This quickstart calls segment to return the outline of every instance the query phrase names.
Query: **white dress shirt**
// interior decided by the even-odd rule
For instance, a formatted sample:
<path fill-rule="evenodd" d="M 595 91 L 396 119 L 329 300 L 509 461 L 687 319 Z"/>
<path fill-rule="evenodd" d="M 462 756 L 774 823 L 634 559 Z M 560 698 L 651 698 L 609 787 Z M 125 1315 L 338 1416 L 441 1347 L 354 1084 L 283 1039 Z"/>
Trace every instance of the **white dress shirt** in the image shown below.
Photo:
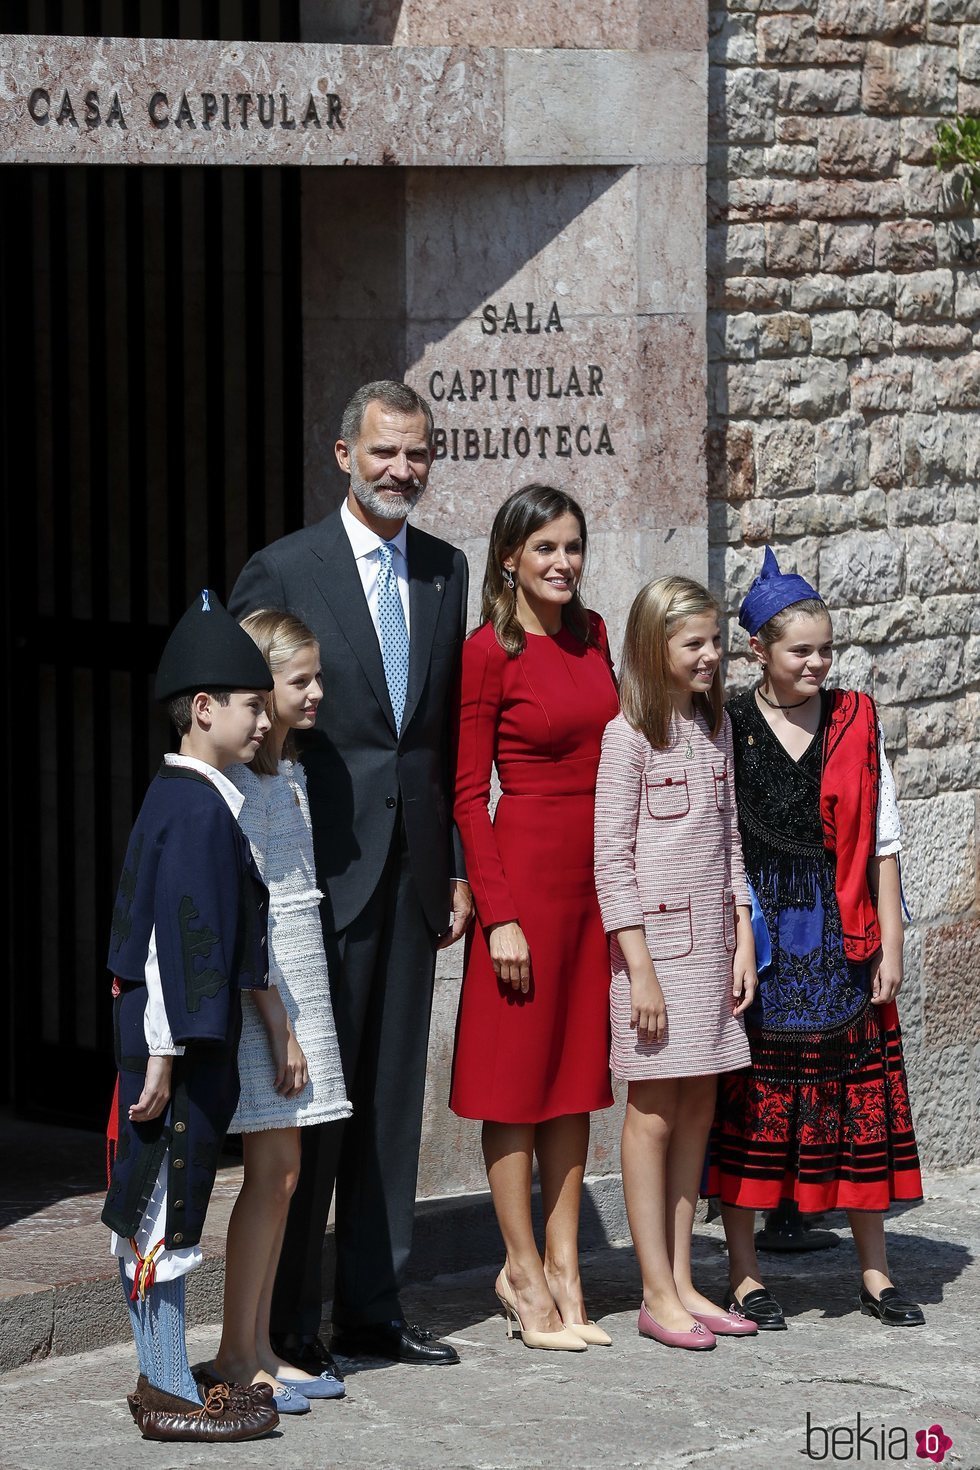
<path fill-rule="evenodd" d="M 378 576 L 380 561 L 378 549 L 383 539 L 351 513 L 345 500 L 341 507 L 341 520 L 352 548 L 358 572 L 374 627 L 378 632 Z M 407 522 L 403 521 L 397 534 L 388 544 L 392 549 L 392 564 L 405 617 L 406 629 L 410 636 L 410 619 L 407 553 Z"/>
<path fill-rule="evenodd" d="M 147 995 L 144 1017 L 144 1033 L 151 1056 L 181 1056 L 185 1048 L 174 1043 L 164 1002 L 158 963 L 154 929 L 151 933 L 144 970 Z M 165 1156 L 135 1237 L 139 1251 L 144 1256 L 165 1234 L 168 1160 Z M 237 787 L 215 768 L 196 758 L 168 752 L 165 756 L 166 765 L 185 767 L 198 772 L 208 778 L 221 795 L 237 821 L 245 797 Z M 157 1280 L 163 1282 L 175 1279 L 196 1269 L 203 1259 L 200 1244 L 172 1250 L 163 1250 L 156 1256 Z M 113 1232 L 110 1241 L 110 1253 L 124 1261 L 127 1276 L 133 1280 L 136 1268 L 135 1257 L 128 1240 Z"/>

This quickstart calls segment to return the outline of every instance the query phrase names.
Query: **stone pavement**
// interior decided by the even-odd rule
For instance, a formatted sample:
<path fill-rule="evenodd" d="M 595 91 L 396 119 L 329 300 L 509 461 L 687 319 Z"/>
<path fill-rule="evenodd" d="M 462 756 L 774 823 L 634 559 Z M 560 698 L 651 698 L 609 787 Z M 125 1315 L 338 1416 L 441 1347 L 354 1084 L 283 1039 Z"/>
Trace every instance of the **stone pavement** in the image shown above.
<path fill-rule="evenodd" d="M 978 1349 L 980 1261 L 980 1170 L 928 1176 L 925 1203 L 893 1215 L 888 1226 L 893 1270 L 925 1304 L 928 1325 L 914 1330 L 887 1329 L 857 1312 L 854 1259 L 847 1235 L 837 1250 L 796 1257 L 770 1256 L 769 1282 L 792 1317 L 788 1332 L 721 1342 L 714 1352 L 696 1355 L 663 1348 L 636 1335 L 637 1277 L 631 1250 L 624 1246 L 591 1250 L 583 1259 L 589 1306 L 614 1337 L 613 1347 L 576 1356 L 529 1351 L 506 1340 L 492 1293 L 493 1265 L 413 1286 L 405 1298 L 411 1315 L 457 1344 L 463 1363 L 452 1370 L 378 1366 L 350 1361 L 346 1401 L 320 1405 L 263 1441 L 220 1449 L 145 1444 L 132 1427 L 123 1397 L 135 1379 L 133 1351 L 122 1345 L 38 1362 L 0 1377 L 0 1464 L 3 1470 L 130 1470 L 134 1467 L 286 1467 L 290 1470 L 423 1470 L 625 1470 L 629 1467 L 709 1466 L 713 1470 L 800 1467 L 813 1458 L 828 1463 L 930 1465 L 916 1455 L 916 1431 L 938 1423 L 953 1441 L 944 1465 L 980 1468 L 980 1353 Z M 703 1286 L 721 1292 L 726 1267 L 718 1223 L 696 1228 L 696 1263 Z M 204 1326 L 192 1332 L 192 1354 L 212 1351 L 216 1332 Z"/>

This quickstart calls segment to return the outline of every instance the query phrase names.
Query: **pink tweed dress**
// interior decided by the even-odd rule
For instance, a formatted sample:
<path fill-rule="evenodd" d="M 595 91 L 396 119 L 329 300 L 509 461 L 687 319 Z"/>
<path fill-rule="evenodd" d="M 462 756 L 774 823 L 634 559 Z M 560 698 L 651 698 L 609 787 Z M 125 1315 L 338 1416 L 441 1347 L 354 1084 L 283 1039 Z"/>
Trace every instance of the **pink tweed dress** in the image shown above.
<path fill-rule="evenodd" d="M 611 985 L 611 1069 L 616 1079 L 631 1080 L 707 1075 L 746 1067 L 751 1059 L 742 1019 L 732 1017 L 732 968 L 736 934 L 735 906 L 750 904 L 734 802 L 731 726 L 726 712 L 719 735 L 713 740 L 700 714 L 692 726 L 673 718 L 669 748 L 657 750 L 619 714 L 605 729 L 598 774 L 595 825 L 596 886 L 605 929 L 610 935 Z M 642 926 L 667 1007 L 667 1036 L 661 1043 L 641 1042 L 630 1028 L 630 978 L 615 931 Z"/>

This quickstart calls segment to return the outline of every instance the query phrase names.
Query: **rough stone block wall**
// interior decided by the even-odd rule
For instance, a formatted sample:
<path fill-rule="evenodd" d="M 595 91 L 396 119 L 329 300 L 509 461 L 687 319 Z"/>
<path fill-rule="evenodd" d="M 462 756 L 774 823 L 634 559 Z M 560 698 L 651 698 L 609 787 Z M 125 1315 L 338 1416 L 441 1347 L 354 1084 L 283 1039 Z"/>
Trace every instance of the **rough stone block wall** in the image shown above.
<path fill-rule="evenodd" d="M 878 701 L 899 789 L 905 829 L 904 884 L 912 916 L 901 1007 L 921 1152 L 931 1165 L 959 1165 L 980 1159 L 980 921 L 977 830 L 980 805 L 980 577 L 977 537 L 980 458 L 980 220 L 964 207 L 956 176 L 939 176 L 931 160 L 937 120 L 980 110 L 980 2 L 966 0 L 710 0 L 711 100 L 709 163 L 709 453 L 712 580 L 734 610 L 760 563 L 763 542 L 818 586 L 832 609 L 839 654 L 834 678 L 872 693 Z M 730 677 L 740 686 L 752 679 L 745 638 L 733 623 Z"/>

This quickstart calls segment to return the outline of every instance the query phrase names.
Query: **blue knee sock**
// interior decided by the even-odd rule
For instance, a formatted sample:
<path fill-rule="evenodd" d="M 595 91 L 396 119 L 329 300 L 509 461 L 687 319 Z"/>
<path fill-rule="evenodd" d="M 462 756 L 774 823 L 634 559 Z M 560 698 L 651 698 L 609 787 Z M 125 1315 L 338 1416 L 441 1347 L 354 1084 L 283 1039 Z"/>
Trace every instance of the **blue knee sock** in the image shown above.
<path fill-rule="evenodd" d="M 140 1373 L 149 1379 L 152 1362 L 146 1346 L 144 1323 L 144 1311 L 145 1303 L 131 1300 L 132 1284 L 127 1275 L 124 1261 L 120 1258 L 119 1263 L 120 1279 L 124 1296 L 129 1310 L 130 1318 L 137 1354 Z"/>
<path fill-rule="evenodd" d="M 141 1372 L 157 1387 L 164 1391 L 195 1402 L 199 1402 L 199 1392 L 190 1370 L 185 1338 L 185 1277 L 162 1283 L 154 1283 L 143 1300 L 129 1300 L 132 1284 L 123 1273 L 124 1282 Z"/>

